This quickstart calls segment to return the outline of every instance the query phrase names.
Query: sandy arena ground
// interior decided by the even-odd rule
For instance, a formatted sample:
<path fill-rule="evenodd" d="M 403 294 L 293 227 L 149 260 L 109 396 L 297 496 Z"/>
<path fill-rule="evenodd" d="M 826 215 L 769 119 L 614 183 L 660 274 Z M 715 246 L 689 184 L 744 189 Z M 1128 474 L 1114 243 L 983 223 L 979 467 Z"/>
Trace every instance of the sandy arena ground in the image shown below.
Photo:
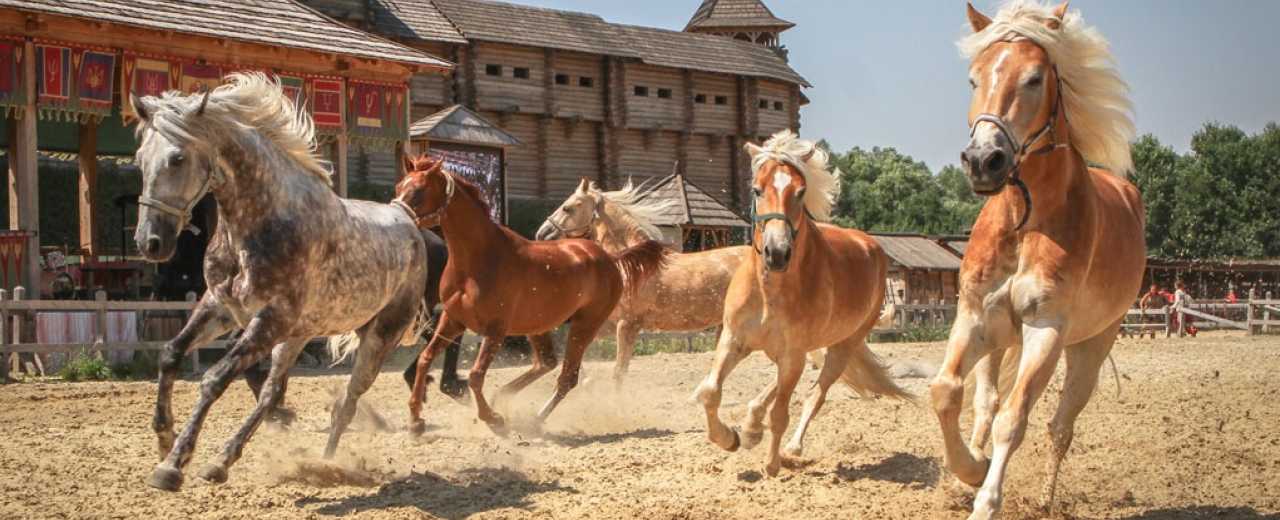
<path fill-rule="evenodd" d="M 882 400 L 858 401 L 850 390 L 837 386 L 806 442 L 808 465 L 772 479 L 762 477 L 764 447 L 728 454 L 706 442 L 702 409 L 688 398 L 710 365 L 710 354 L 653 356 L 636 359 L 626 391 L 616 395 L 607 383 L 610 364 L 592 363 L 586 368 L 593 381 L 572 393 L 539 435 L 525 432 L 501 439 L 473 420 L 473 410 L 432 392 L 426 414 L 433 429 L 419 440 L 404 432 L 406 392 L 398 373 L 386 371 L 366 398 L 391 424 L 394 431 L 377 431 L 367 420 L 343 440 L 338 462 L 321 461 L 330 390 L 346 376 L 301 372 L 292 379 L 287 400 L 300 418 L 288 431 L 268 424 L 258 432 L 226 485 L 208 485 L 193 474 L 222 445 L 253 404 L 246 386 L 238 381 L 213 410 L 181 493 L 163 493 L 143 484 L 157 458 L 150 423 L 154 383 L 24 383 L 0 387 L 0 518 L 323 518 L 348 515 L 365 518 L 710 518 L 964 518 L 966 513 L 946 506 L 957 496 L 939 471 L 940 441 L 936 422 L 929 408 Z M 1280 505 L 1280 339 L 1218 334 L 1193 340 L 1122 340 L 1115 352 L 1123 383 L 1119 398 L 1110 370 L 1080 421 L 1059 491 L 1059 514 L 1068 518 L 1276 518 Z M 1057 400 L 1056 382 L 1035 411 L 1027 442 L 1016 455 L 1006 489 L 1006 518 L 1036 518 L 1048 443 L 1044 427 Z M 762 355 L 743 363 L 729 380 L 723 415 L 737 423 L 746 400 L 776 373 Z M 940 362 L 941 343 L 910 345 L 877 345 L 872 348 L 898 367 L 926 367 Z M 550 375 L 509 405 L 508 419 L 526 422 L 551 389 Z M 184 422 L 196 397 L 197 384 L 188 380 L 176 386 L 175 413 Z M 489 390 L 517 375 L 518 368 L 491 372 Z M 900 380 L 922 396 L 928 380 L 916 377 Z"/>

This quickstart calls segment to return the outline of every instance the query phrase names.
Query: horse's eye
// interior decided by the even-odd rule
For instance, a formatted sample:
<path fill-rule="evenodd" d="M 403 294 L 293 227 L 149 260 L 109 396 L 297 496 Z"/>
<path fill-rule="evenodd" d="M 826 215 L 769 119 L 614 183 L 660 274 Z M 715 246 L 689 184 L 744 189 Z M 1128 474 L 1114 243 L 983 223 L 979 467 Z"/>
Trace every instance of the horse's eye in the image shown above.
<path fill-rule="evenodd" d="M 803 198 L 805 195 L 807 188 L 808 187 L 802 187 L 797 190 L 797 198 Z"/>
<path fill-rule="evenodd" d="M 762 195 L 762 190 L 758 187 L 752 187 L 752 192 L 755 197 L 761 197 Z"/>
<path fill-rule="evenodd" d="M 975 81 L 972 79 L 970 79 L 969 82 L 971 89 L 976 89 L 977 85 Z"/>
<path fill-rule="evenodd" d="M 181 166 L 185 161 L 185 155 L 181 153 L 170 155 L 169 162 L 169 166 L 172 168 L 176 168 Z"/>
<path fill-rule="evenodd" d="M 1031 88 L 1039 87 L 1043 82 L 1043 76 L 1038 75 L 1029 79 L 1026 83 L 1026 87 Z"/>

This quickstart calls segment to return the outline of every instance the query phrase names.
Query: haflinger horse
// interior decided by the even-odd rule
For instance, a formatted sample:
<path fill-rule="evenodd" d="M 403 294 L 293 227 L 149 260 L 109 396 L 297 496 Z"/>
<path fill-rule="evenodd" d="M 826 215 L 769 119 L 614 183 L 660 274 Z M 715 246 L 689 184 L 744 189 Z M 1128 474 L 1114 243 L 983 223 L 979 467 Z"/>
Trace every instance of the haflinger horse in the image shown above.
<path fill-rule="evenodd" d="M 673 253 L 663 270 L 635 291 L 623 297 L 610 319 L 615 323 L 617 347 L 614 382 L 620 386 L 629 366 L 638 334 L 643 330 L 674 332 L 700 331 L 719 326 L 723 318 L 724 298 L 734 273 L 749 254 L 748 246 L 737 246 L 692 253 Z M 578 188 L 546 220 L 535 235 L 541 241 L 565 238 L 591 238 L 612 255 L 648 240 L 661 240 L 661 231 L 651 223 L 671 202 L 645 198 L 643 189 L 628 182 L 621 190 L 605 192 L 584 178 Z"/>
<path fill-rule="evenodd" d="M 203 467 L 200 477 L 221 483 L 267 412 L 281 400 L 286 373 L 309 338 L 357 331 L 355 367 L 344 396 L 339 397 L 326 450 L 330 456 L 356 410 L 357 400 L 371 385 L 385 356 L 405 338 L 414 338 L 414 322 L 426 313 L 423 301 L 427 259 L 422 236 L 405 210 L 391 205 L 340 199 L 333 191 L 327 170 L 314 153 L 313 123 L 306 113 L 297 109 L 276 82 L 257 72 L 228 75 L 228 83 L 196 96 L 171 91 L 160 97 L 130 97 L 140 121 L 137 160 L 144 177 L 135 240 L 145 259 L 158 263 L 173 256 L 177 236 L 190 219 L 191 209 L 208 192 L 218 201 L 219 223 L 206 256 L 205 273 L 208 288 L 181 332 L 166 345 L 161 357 L 154 426 L 162 459 L 147 483 L 163 490 L 178 490 L 208 411 L 234 378 L 246 368 L 270 353 L 272 365 L 254 410 L 214 462 Z M 181 359 L 190 351 L 235 328 L 245 329 L 224 357 L 206 372 L 192 416 L 176 441 L 172 429 L 171 394 Z"/>
<path fill-rule="evenodd" d="M 420 227 L 441 226 L 451 257 L 441 280 L 440 295 L 445 310 L 437 324 L 435 336 L 419 357 L 418 377 L 409 403 L 414 432 L 421 432 L 425 427 L 420 415 L 425 395 L 425 375 L 438 351 L 468 329 L 482 336 L 481 348 L 468 380 L 480 419 L 498 433 L 505 431 L 505 419 L 489 405 L 482 392 L 487 369 L 507 335 L 527 335 L 534 349 L 532 368 L 499 390 L 498 400 L 516 393 L 554 368 L 556 361 L 551 331 L 569 320 L 571 324 L 563 363 L 555 392 L 536 416 L 540 424 L 577 384 L 584 352 L 625 292 L 634 290 L 664 267 L 667 251 L 658 241 L 646 241 L 613 256 L 592 241 L 575 239 L 546 242 L 532 242 L 491 220 L 478 187 L 442 168 L 443 162 L 422 158 L 406 161 L 407 175 L 396 187 L 396 202 L 410 209 Z"/>
<path fill-rule="evenodd" d="M 732 452 L 745 442 L 748 447 L 762 440 L 764 411 L 769 405 L 771 438 L 766 474 L 776 476 L 784 460 L 778 448 L 789 422 L 789 405 L 809 352 L 826 347 L 825 357 L 815 390 L 805 404 L 802 419 L 788 447 L 789 455 L 800 455 L 806 430 L 823 404 L 831 384 L 840 379 L 861 395 L 875 394 L 909 400 L 911 396 L 895 384 L 865 342 L 870 332 L 885 317 L 880 311 L 884 298 L 888 258 L 876 241 L 862 232 L 825 224 L 839 189 L 838 173 L 827 171 L 828 154 L 788 130 L 775 135 L 761 146 L 748 143 L 746 150 L 752 158 L 753 246 L 731 280 L 724 306 L 723 328 L 711 371 L 694 395 L 706 408 L 709 440 Z M 763 350 L 778 367 L 777 380 L 749 405 L 744 440 L 718 418 L 723 382 L 736 365 L 751 351 Z"/>
<path fill-rule="evenodd" d="M 1126 86 L 1115 69 L 1106 40 L 1064 4 L 1055 8 L 1015 1 L 1002 8 L 993 21 L 969 5 L 968 16 L 975 33 L 960 42 L 961 49 L 972 61 L 969 72 L 973 95 L 969 113 L 971 140 L 961 156 L 974 191 L 989 197 L 974 226 L 961 270 L 958 314 L 949 337 L 945 358 L 929 391 L 943 433 L 945 465 L 960 481 L 979 488 L 970 519 L 996 517 L 1002 504 L 1002 485 L 1011 456 L 1023 441 L 1029 415 L 1065 353 L 1065 373 L 1059 405 L 1048 427 L 1051 446 L 1044 500 L 1051 510 L 1060 465 L 1071 444 L 1075 421 L 1088 402 L 1123 319 L 1140 286 L 1145 264 L 1144 209 L 1138 190 L 1122 177 L 1132 168 L 1128 145 L 1134 132 Z M 962 439 L 959 424 L 966 375 L 975 371 L 974 428 L 967 447 Z M 989 435 L 995 437 L 990 459 L 984 453 Z"/>

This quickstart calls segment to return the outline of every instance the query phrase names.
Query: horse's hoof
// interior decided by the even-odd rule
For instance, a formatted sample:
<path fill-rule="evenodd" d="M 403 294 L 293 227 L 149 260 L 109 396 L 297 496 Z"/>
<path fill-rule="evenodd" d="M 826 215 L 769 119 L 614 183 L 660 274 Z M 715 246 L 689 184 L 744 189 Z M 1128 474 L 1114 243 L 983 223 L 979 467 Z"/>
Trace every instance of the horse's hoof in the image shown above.
<path fill-rule="evenodd" d="M 801 445 L 793 445 L 789 444 L 783 450 L 783 454 L 791 457 L 798 458 L 802 456 L 803 448 Z"/>
<path fill-rule="evenodd" d="M 228 478 L 227 470 L 222 466 L 215 464 L 206 464 L 199 472 L 199 477 L 206 481 L 214 483 L 225 483 Z"/>
<path fill-rule="evenodd" d="M 296 418 L 296 413 L 290 409 L 284 408 L 276 408 L 269 413 L 267 417 L 268 421 L 283 426 L 288 426 L 292 424 Z"/>
<path fill-rule="evenodd" d="M 183 482 L 183 474 L 179 469 L 161 464 L 156 467 L 150 477 L 148 478 L 147 483 L 151 487 L 166 491 L 175 492 L 181 489 Z"/>
<path fill-rule="evenodd" d="M 781 469 L 781 461 L 772 461 L 766 465 L 765 470 L 765 474 L 770 477 L 776 477 L 779 473 Z"/>
<path fill-rule="evenodd" d="M 440 385 L 440 391 L 447 396 L 455 400 L 461 401 L 465 399 L 469 396 L 469 385 L 466 379 L 452 379 L 454 380 L 444 379 Z"/>
<path fill-rule="evenodd" d="M 732 452 L 736 452 L 741 446 L 741 438 L 738 431 L 735 429 L 730 429 L 733 436 L 733 440 L 731 445 L 725 451 Z"/>
<path fill-rule="evenodd" d="M 748 428 L 743 430 L 742 435 L 742 448 L 747 449 L 751 449 L 758 445 L 763 439 L 764 429 L 752 429 Z"/>
<path fill-rule="evenodd" d="M 426 425 L 424 420 L 418 419 L 413 421 L 410 427 L 410 432 L 413 436 L 418 437 L 422 436 L 426 431 Z"/>
<path fill-rule="evenodd" d="M 509 429 L 506 424 L 505 420 L 501 415 L 494 413 L 490 418 L 484 421 L 493 433 L 501 437 L 506 437 L 509 433 Z"/>

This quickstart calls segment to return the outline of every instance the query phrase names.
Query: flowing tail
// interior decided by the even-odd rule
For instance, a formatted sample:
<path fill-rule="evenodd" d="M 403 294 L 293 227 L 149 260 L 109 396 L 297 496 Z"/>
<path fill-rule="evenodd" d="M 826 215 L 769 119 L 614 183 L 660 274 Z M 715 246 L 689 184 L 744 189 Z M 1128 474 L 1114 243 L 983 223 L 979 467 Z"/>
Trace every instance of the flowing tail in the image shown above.
<path fill-rule="evenodd" d="M 628 294 L 633 293 L 650 278 L 662 270 L 667 263 L 669 252 L 661 243 L 653 240 L 648 240 L 623 251 L 613 259 L 615 264 L 622 274 L 625 290 Z"/>
<path fill-rule="evenodd" d="M 896 384 L 889 375 L 887 367 L 880 363 L 879 359 L 868 347 L 864 341 L 859 341 L 853 348 L 852 355 L 841 376 L 841 380 L 859 395 L 865 397 L 877 395 L 914 402 L 915 396 Z"/>
<path fill-rule="evenodd" d="M 432 325 L 431 311 L 425 298 L 420 300 L 415 311 L 414 319 L 410 326 L 404 331 L 398 342 L 398 346 L 414 346 L 419 343 L 419 339 Z M 337 336 L 331 336 L 327 343 L 327 349 L 332 360 L 331 367 L 336 366 L 347 360 L 361 345 L 359 331 L 365 328 L 360 329 Z"/>

